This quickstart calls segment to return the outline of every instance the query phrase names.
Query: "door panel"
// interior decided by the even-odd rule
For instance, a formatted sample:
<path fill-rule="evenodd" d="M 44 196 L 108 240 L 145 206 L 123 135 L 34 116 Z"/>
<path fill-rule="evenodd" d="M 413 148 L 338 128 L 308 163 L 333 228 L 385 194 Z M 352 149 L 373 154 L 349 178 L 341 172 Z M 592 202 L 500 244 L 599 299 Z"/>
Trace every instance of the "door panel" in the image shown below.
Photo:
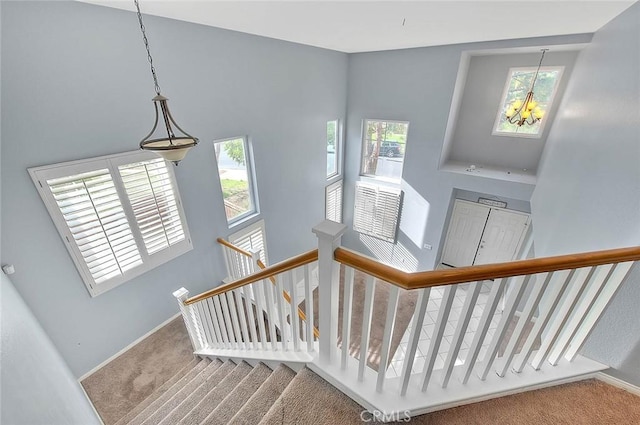
<path fill-rule="evenodd" d="M 456 200 L 454 206 L 449 225 L 442 256 L 441 262 L 448 265 L 458 267 L 472 265 L 478 248 L 489 213 L 491 208 L 487 206 L 462 200 Z"/>
<path fill-rule="evenodd" d="M 511 261 L 520 245 L 528 225 L 529 221 L 529 215 L 512 211 L 497 209 L 491 209 L 480 243 L 475 260 L 474 264 L 485 264 Z"/>

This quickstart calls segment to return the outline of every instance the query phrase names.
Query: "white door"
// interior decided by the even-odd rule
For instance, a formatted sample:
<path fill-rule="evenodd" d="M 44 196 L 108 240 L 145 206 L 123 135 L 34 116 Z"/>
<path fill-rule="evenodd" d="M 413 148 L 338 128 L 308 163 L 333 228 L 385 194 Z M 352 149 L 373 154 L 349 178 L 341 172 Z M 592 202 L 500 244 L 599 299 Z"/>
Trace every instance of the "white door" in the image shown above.
<path fill-rule="evenodd" d="M 468 266 L 473 264 L 488 216 L 491 208 L 487 206 L 471 202 L 460 200 L 455 200 L 454 208 L 451 216 L 442 256 L 441 263 L 455 267 Z"/>
<path fill-rule="evenodd" d="M 513 211 L 498 209 L 491 209 L 478 249 L 474 264 L 484 264 L 506 262 L 512 260 L 521 244 L 529 223 L 529 215 Z"/>

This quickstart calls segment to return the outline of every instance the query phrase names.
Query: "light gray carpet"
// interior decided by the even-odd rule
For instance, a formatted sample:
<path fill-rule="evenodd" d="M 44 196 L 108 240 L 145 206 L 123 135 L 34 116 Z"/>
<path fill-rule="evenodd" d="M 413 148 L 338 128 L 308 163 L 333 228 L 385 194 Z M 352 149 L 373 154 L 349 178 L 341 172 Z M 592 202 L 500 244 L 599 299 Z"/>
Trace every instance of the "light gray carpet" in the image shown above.
<path fill-rule="evenodd" d="M 251 397 L 245 404 L 236 414 L 229 423 L 229 425 L 254 425 L 258 423 L 269 410 L 287 386 L 295 376 L 295 372 L 285 365 L 279 365 L 264 383 Z"/>
<path fill-rule="evenodd" d="M 108 364 L 85 379 L 81 383 L 102 419 L 105 425 L 115 424 L 122 417 L 142 402 L 189 363 L 193 358 L 193 352 L 182 317 L 178 317 Z M 172 346 L 171 350 L 165 349 Z"/>

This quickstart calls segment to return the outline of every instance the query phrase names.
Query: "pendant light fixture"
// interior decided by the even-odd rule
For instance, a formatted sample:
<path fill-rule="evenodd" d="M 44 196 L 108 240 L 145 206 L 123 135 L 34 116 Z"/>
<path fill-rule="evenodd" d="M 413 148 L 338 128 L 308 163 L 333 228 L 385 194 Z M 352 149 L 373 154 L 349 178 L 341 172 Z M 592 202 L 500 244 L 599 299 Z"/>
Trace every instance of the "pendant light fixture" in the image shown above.
<path fill-rule="evenodd" d="M 534 99 L 534 89 L 545 53 L 549 49 L 541 49 L 542 55 L 529 90 L 524 100 L 516 100 L 510 105 L 505 114 L 505 118 L 510 124 L 514 124 L 520 127 L 525 124 L 532 125 L 541 120 L 544 115 L 544 111 L 539 107 L 537 102 Z"/>
<path fill-rule="evenodd" d="M 150 50 L 145 28 L 139 6 L 138 0 L 133 0 L 137 11 L 137 15 L 144 42 L 153 79 L 156 95 L 153 99 L 155 110 L 155 121 L 153 127 L 140 143 L 140 148 L 144 150 L 149 150 L 159 155 L 166 160 L 172 162 L 177 166 L 191 148 L 197 145 L 198 139 L 190 135 L 177 125 L 171 114 L 168 107 L 168 99 L 162 95 L 160 89 Z M 161 121 L 160 126 L 157 124 Z"/>

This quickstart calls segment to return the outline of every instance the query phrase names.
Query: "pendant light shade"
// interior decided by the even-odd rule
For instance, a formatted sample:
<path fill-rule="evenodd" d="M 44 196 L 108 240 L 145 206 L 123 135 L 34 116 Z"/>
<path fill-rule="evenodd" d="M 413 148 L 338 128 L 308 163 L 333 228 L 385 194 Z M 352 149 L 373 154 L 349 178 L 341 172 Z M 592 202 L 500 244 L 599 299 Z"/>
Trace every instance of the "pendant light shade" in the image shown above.
<path fill-rule="evenodd" d="M 198 139 L 190 135 L 180 128 L 174 120 L 169 110 L 166 97 L 159 94 L 153 98 L 155 110 L 155 121 L 152 129 L 148 135 L 140 142 L 140 148 L 144 150 L 149 150 L 172 162 L 176 165 L 183 159 L 191 148 L 197 145 Z M 158 125 L 161 116 L 162 123 Z"/>
<path fill-rule="evenodd" d="M 198 139 L 190 135 L 177 125 L 171 114 L 168 107 L 168 98 L 162 95 L 160 89 L 150 50 L 145 28 L 139 6 L 138 0 L 133 0 L 137 11 L 137 15 L 153 79 L 156 95 L 153 99 L 155 110 L 155 119 L 153 127 L 140 143 L 140 148 L 154 152 L 166 160 L 172 162 L 177 166 L 191 148 L 197 145 Z"/>

